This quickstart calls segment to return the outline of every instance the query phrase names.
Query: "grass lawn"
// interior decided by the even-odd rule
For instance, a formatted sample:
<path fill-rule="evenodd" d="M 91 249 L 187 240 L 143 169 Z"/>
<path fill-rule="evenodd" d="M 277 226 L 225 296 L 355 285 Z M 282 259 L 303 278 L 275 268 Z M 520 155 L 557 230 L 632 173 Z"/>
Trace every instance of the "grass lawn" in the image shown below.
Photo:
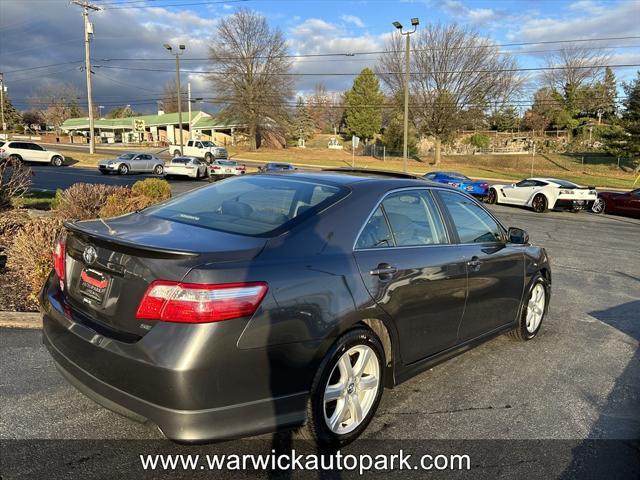
<path fill-rule="evenodd" d="M 623 170 L 617 166 L 617 158 L 585 154 L 583 164 L 582 155 L 570 154 L 537 154 L 533 160 L 533 176 L 559 177 L 580 184 L 614 188 L 631 188 L 636 177 L 632 172 Z M 410 159 L 408 163 L 408 171 L 420 175 L 433 170 L 450 170 L 457 171 L 473 178 L 482 179 L 515 181 L 532 176 L 532 155 L 452 155 L 443 157 L 440 165 L 436 166 L 432 163 L 432 158 L 425 158 L 421 160 Z M 309 148 L 303 149 L 292 147 L 285 149 L 261 149 L 255 152 L 230 148 L 230 153 L 233 158 L 267 162 L 278 161 L 289 162 L 299 166 L 332 167 L 351 167 L 352 157 L 350 152 L 323 148 Z M 384 161 L 375 158 L 355 155 L 355 167 L 398 171 L 402 171 L 402 159 L 397 157 L 389 157 Z M 629 168 L 633 165 L 623 165 Z"/>
<path fill-rule="evenodd" d="M 19 197 L 14 197 L 12 200 L 12 204 L 14 208 L 28 208 L 42 210 L 48 210 L 51 208 L 51 204 L 55 196 L 55 192 L 50 192 L 30 191 Z"/>

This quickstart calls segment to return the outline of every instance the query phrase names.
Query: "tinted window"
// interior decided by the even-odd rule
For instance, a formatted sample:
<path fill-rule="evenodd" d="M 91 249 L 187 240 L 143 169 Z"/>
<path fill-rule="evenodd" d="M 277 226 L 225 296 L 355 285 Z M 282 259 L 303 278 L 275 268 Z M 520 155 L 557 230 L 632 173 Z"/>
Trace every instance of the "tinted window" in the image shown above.
<path fill-rule="evenodd" d="M 536 182 L 531 180 L 524 180 L 519 182 L 515 185 L 518 187 L 529 187 L 536 186 Z"/>
<path fill-rule="evenodd" d="M 8 148 L 20 149 L 24 148 L 23 143 L 19 142 L 11 142 L 8 146 Z"/>
<path fill-rule="evenodd" d="M 365 226 L 360 235 L 356 243 L 356 249 L 390 247 L 394 245 L 393 239 L 383 212 L 381 207 L 378 207 Z"/>
<path fill-rule="evenodd" d="M 128 160 L 132 159 L 135 155 L 136 154 L 122 154 L 124 155 L 120 155 L 118 158 L 122 160 Z"/>
<path fill-rule="evenodd" d="M 438 194 L 446 206 L 451 216 L 461 243 L 475 243 L 494 242 L 502 240 L 502 229 L 490 215 L 485 210 L 469 197 L 451 192 L 438 191 Z"/>
<path fill-rule="evenodd" d="M 236 166 L 237 164 L 237 162 L 232 160 L 217 160 L 215 163 L 219 165 L 226 166 Z"/>
<path fill-rule="evenodd" d="M 555 179 L 548 179 L 554 183 L 555 183 L 564 188 L 576 188 L 579 186 L 571 182 L 565 180 Z"/>
<path fill-rule="evenodd" d="M 435 173 L 429 173 L 425 175 L 426 178 L 433 179 L 437 176 L 436 175 Z"/>
<path fill-rule="evenodd" d="M 391 228 L 396 246 L 415 246 L 439 244 L 447 242 L 443 223 L 429 193 L 425 191 L 412 190 L 414 191 L 398 192 L 386 197 L 382 204 Z"/>
<path fill-rule="evenodd" d="M 278 230 L 282 231 L 293 225 L 293 220 L 306 213 L 311 214 L 330 205 L 347 193 L 348 189 L 302 181 L 267 177 L 250 176 L 225 181 L 189 193 L 158 206 L 146 210 L 144 214 L 197 226 L 234 233 L 256 236 L 267 236 L 273 234 Z M 317 189 L 322 190 L 330 196 L 320 196 L 316 193 Z"/>
<path fill-rule="evenodd" d="M 192 159 L 187 157 L 175 157 L 177 158 L 173 158 L 171 161 L 172 164 L 186 164 L 190 162 L 191 162 Z"/>
<path fill-rule="evenodd" d="M 631 194 L 636 196 L 640 196 L 640 189 L 637 189 L 633 191 L 632 190 Z"/>

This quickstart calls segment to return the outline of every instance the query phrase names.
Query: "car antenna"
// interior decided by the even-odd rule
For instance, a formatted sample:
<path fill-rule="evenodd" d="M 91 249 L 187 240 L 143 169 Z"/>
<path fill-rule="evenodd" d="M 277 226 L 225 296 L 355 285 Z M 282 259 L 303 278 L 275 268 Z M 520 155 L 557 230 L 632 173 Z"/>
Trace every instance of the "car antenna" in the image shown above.
<path fill-rule="evenodd" d="M 110 235 L 114 235 L 117 233 L 116 230 L 112 229 L 102 218 L 99 218 L 99 219 L 107 228 Z"/>

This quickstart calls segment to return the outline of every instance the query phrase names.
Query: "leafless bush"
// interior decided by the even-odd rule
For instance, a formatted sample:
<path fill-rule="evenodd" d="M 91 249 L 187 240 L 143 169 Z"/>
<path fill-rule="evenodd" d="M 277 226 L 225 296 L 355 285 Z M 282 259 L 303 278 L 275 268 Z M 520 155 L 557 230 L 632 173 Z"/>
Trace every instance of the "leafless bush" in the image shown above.
<path fill-rule="evenodd" d="M 28 190 L 31 185 L 31 177 L 33 174 L 32 170 L 20 161 L 20 160 L 10 159 L 0 160 L 0 211 L 11 207 L 11 199 L 14 197 L 20 197 Z"/>
<path fill-rule="evenodd" d="M 28 299 L 32 301 L 36 299 L 41 288 L 53 267 L 53 251 L 54 243 L 62 228 L 62 220 L 54 217 L 40 217 L 29 220 L 16 234 L 12 243 L 7 250 L 8 258 L 7 266 L 11 272 L 28 282 L 29 288 Z"/>
<path fill-rule="evenodd" d="M 129 192 L 129 188 L 123 187 L 79 183 L 73 185 L 67 189 L 57 192 L 55 202 L 55 216 L 64 220 L 69 220 L 73 219 L 80 220 L 92 219 L 98 217 L 102 208 L 106 205 L 108 197 L 114 194 L 125 191 Z"/>

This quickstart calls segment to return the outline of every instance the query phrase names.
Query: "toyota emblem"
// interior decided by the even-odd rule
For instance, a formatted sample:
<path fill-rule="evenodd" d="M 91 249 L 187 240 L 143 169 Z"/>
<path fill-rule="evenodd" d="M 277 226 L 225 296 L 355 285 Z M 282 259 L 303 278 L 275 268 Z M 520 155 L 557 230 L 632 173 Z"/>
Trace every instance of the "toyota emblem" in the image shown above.
<path fill-rule="evenodd" d="M 96 249 L 92 246 L 88 246 L 84 249 L 83 254 L 83 258 L 86 264 L 89 265 L 93 264 L 96 261 L 97 257 L 97 253 Z"/>

